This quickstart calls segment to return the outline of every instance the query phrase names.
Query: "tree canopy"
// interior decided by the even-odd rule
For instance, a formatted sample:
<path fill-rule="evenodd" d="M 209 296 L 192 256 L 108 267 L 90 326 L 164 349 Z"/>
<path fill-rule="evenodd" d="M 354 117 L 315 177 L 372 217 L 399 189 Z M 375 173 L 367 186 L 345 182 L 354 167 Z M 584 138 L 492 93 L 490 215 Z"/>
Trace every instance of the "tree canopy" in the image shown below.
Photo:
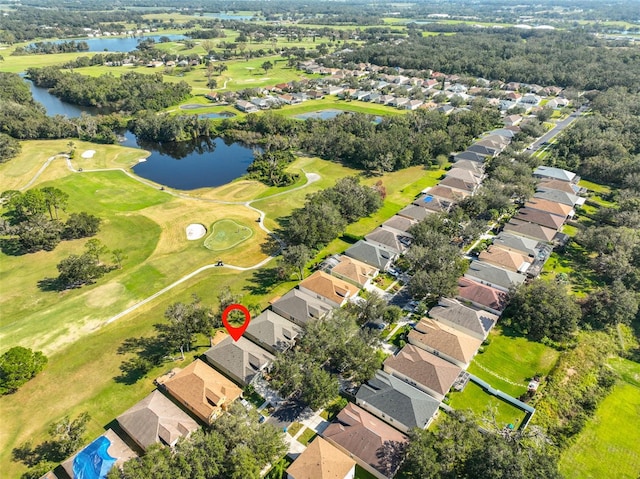
<path fill-rule="evenodd" d="M 32 351 L 31 349 L 20 346 L 15 346 L 10 349 L 0 356 L 0 395 L 12 393 L 43 370 L 48 360 L 41 351 Z"/>

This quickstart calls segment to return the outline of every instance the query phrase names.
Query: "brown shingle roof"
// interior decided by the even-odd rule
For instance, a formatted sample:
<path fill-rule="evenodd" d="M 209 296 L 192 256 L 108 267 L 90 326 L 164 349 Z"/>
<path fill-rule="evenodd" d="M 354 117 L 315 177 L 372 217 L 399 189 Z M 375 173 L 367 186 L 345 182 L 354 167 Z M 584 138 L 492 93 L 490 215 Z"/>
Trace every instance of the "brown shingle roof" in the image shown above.
<path fill-rule="evenodd" d="M 340 262 L 331 270 L 333 274 L 339 275 L 349 279 L 362 286 L 364 286 L 370 279 L 375 277 L 378 271 L 379 270 L 362 262 L 344 255 L 340 257 Z"/>
<path fill-rule="evenodd" d="M 398 215 L 395 215 L 383 223 L 383 226 L 386 227 L 392 228 L 396 230 L 405 232 L 409 230 L 409 228 L 415 223 L 412 220 Z"/>
<path fill-rule="evenodd" d="M 162 383 L 169 393 L 205 422 L 209 423 L 226 408 L 232 402 L 242 395 L 242 390 L 228 379 L 201 360 L 198 359 Z"/>
<path fill-rule="evenodd" d="M 467 193 L 471 193 L 475 190 L 476 184 L 459 178 L 449 177 L 445 177 L 439 184 L 439 186 L 442 186 L 457 190 L 460 190 Z"/>
<path fill-rule="evenodd" d="M 469 363 L 482 343 L 482 341 L 431 319 L 427 318 L 422 318 L 413 331 L 408 334 L 409 343 L 419 347 L 425 346 L 436 350 L 443 354 L 455 359 L 463 363 Z"/>
<path fill-rule="evenodd" d="M 558 231 L 556 230 L 544 227 L 540 225 L 515 219 L 511 219 L 504 227 L 504 231 L 509 231 L 542 241 L 551 242 Z"/>
<path fill-rule="evenodd" d="M 331 423 L 323 433 L 325 439 L 336 444 L 388 477 L 392 477 L 401 459 L 400 454 L 395 455 L 393 463 L 396 467 L 389 469 L 381 453 L 388 443 L 404 444 L 408 443 L 408 437 L 361 408 L 350 402 L 337 416 L 335 422 Z"/>
<path fill-rule="evenodd" d="M 542 226 L 558 230 L 563 224 L 565 218 L 545 211 L 525 207 L 519 210 L 517 215 L 513 218 L 520 220 L 541 225 Z"/>
<path fill-rule="evenodd" d="M 537 186 L 538 189 L 552 189 L 562 191 L 571 194 L 576 194 L 576 190 L 574 188 L 574 184 L 569 182 L 555 179 L 550 179 L 543 181 L 539 182 Z"/>
<path fill-rule="evenodd" d="M 385 369 L 388 367 L 424 386 L 442 395 L 446 394 L 459 374 L 461 369 L 453 364 L 413 345 L 406 345 L 396 356 L 392 356 L 387 358 L 384 363 Z"/>
<path fill-rule="evenodd" d="M 354 469 L 356 462 L 330 443 L 321 437 L 316 437 L 310 445 L 296 459 L 287 470 L 289 477 L 293 479 L 344 479 L 351 470 Z"/>
<path fill-rule="evenodd" d="M 572 210 L 571 206 L 558 203 L 543 199 L 533 198 L 524 205 L 526 207 L 548 212 L 557 215 L 562 216 L 565 218 L 570 214 Z"/>
<path fill-rule="evenodd" d="M 432 187 L 428 192 L 428 194 L 438 198 L 440 198 L 455 202 L 459 201 L 466 197 L 470 195 L 470 193 L 466 191 L 455 190 L 450 187 L 446 186 L 439 186 Z"/>
<path fill-rule="evenodd" d="M 491 245 L 486 251 L 481 252 L 478 259 L 481 261 L 496 265 L 517 272 L 522 272 L 526 270 L 531 263 L 527 260 L 530 259 L 516 252 L 505 250 Z"/>
<path fill-rule="evenodd" d="M 458 282 L 458 295 L 460 298 L 465 299 L 497 311 L 502 311 L 506 306 L 508 294 L 504 292 L 483 284 L 474 281 L 464 277 L 461 277 Z"/>
<path fill-rule="evenodd" d="M 304 288 L 317 294 L 337 304 L 342 304 L 346 299 L 357 295 L 359 291 L 357 287 L 347 282 L 323 272 L 324 271 L 317 271 L 304 280 L 299 285 L 300 288 Z"/>

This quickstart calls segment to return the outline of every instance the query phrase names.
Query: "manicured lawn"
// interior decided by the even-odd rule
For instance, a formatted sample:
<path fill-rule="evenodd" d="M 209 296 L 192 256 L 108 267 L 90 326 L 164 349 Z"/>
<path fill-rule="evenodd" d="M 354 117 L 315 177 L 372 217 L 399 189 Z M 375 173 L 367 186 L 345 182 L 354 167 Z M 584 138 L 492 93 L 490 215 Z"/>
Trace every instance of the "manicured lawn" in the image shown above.
<path fill-rule="evenodd" d="M 568 479 L 582 479 L 612 477 L 623 479 L 636 479 L 640 473 L 640 387 L 621 381 L 606 398 L 600 403 L 595 414 L 588 422 L 573 445 L 562 455 L 559 465 L 560 472 Z M 640 374 L 640 365 L 635 363 L 636 374 Z"/>
<path fill-rule="evenodd" d="M 386 290 L 395 280 L 396 282 L 396 278 L 387 273 L 380 273 L 374 280 L 375 285 L 379 288 L 383 290 Z"/>
<path fill-rule="evenodd" d="M 542 344 L 530 341 L 523 337 L 510 336 L 498 328 L 494 328 L 489 337 L 491 343 L 484 347 L 486 352 L 476 355 L 468 370 L 473 374 L 486 381 L 494 387 L 516 398 L 526 391 L 529 379 L 538 374 L 546 375 L 554 366 L 559 356 L 557 351 Z M 510 383 L 520 384 L 518 386 Z"/>
<path fill-rule="evenodd" d="M 305 113 L 309 113 L 329 109 L 363 113 L 374 115 L 395 115 L 406 114 L 408 110 L 400 110 L 393 107 L 367 102 L 354 100 L 348 101 L 342 100 L 334 96 L 326 96 L 324 99 L 308 101 L 303 104 L 286 106 L 280 109 L 275 111 L 281 114 L 285 114 L 290 117 Z"/>
<path fill-rule="evenodd" d="M 364 469 L 360 466 L 356 464 L 355 473 L 355 479 L 378 479 L 374 475 Z"/>
<path fill-rule="evenodd" d="M 485 392 L 481 387 L 470 381 L 462 392 L 451 392 L 449 405 L 454 409 L 459 410 L 471 410 L 480 420 L 481 425 L 484 421 L 482 417 L 488 414 L 494 414 L 498 426 L 503 427 L 512 424 L 517 428 L 525 415 L 523 411 L 508 403 L 496 397 Z"/>
<path fill-rule="evenodd" d="M 204 246 L 213 251 L 223 251 L 234 247 L 253 236 L 253 230 L 249 227 L 229 219 L 224 219 L 216 222 L 212 225 L 210 235 L 205 239 Z"/>
<path fill-rule="evenodd" d="M 317 436 L 317 433 L 311 429 L 307 428 L 306 428 L 301 435 L 297 438 L 298 442 L 306 446 Z"/>
<path fill-rule="evenodd" d="M 610 192 L 611 191 L 610 187 L 603 185 L 602 185 L 581 179 L 578 184 L 581 187 L 587 188 L 589 190 L 593 191 L 597 193 L 605 194 Z"/>
<path fill-rule="evenodd" d="M 287 433 L 293 437 L 294 436 L 304 427 L 302 423 L 296 422 L 294 422 L 290 424 L 290 425 L 287 429 Z"/>

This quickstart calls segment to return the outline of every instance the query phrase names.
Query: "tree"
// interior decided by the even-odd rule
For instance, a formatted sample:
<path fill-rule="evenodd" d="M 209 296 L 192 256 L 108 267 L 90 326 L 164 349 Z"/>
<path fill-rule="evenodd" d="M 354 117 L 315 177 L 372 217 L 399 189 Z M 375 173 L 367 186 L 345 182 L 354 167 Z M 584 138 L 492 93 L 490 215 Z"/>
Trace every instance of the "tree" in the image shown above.
<path fill-rule="evenodd" d="M 10 136 L 0 132 L 0 163 L 3 163 L 17 156 L 21 151 L 21 146 L 19 142 L 15 139 Z"/>
<path fill-rule="evenodd" d="M 267 75 L 268 70 L 272 69 L 274 66 L 272 62 L 270 61 L 266 61 L 261 64 L 261 66 Z"/>
<path fill-rule="evenodd" d="M 344 229 L 346 225 L 346 221 L 342 216 L 335 206 L 322 201 L 308 201 L 304 207 L 293 211 L 287 224 L 285 237 L 293 244 L 303 244 L 309 248 L 316 248 L 328 243 L 339 235 Z"/>
<path fill-rule="evenodd" d="M 58 218 L 58 210 L 60 209 L 65 210 L 67 203 L 69 195 L 57 188 L 51 187 L 45 187 L 41 190 L 44 196 L 44 201 L 52 221 L 54 217 L 53 213 L 55 212 L 55 219 L 57 220 Z"/>
<path fill-rule="evenodd" d="M 336 397 L 339 392 L 339 383 L 337 378 L 333 377 L 326 371 L 321 368 L 316 364 L 312 364 L 305 372 L 302 389 L 301 399 L 310 406 L 312 410 L 317 410 Z"/>
<path fill-rule="evenodd" d="M 625 287 L 621 281 L 615 281 L 611 286 L 606 286 L 590 294 L 582 304 L 583 321 L 595 327 L 601 327 L 622 324 L 631 324 L 638 312 L 638 300 L 636 294 L 631 290 Z"/>
<path fill-rule="evenodd" d="M 368 292 L 365 296 L 363 300 L 348 303 L 346 307 L 349 311 L 355 315 L 357 323 L 362 326 L 367 323 L 380 323 L 384 321 L 384 317 L 387 307 L 387 302 L 375 292 Z"/>
<path fill-rule="evenodd" d="M 101 277 L 108 272 L 110 268 L 105 265 L 100 265 L 94 255 L 87 253 L 80 255 L 71 255 L 60 262 L 57 266 L 59 272 L 58 281 L 60 285 L 66 288 L 71 288 L 80 287 L 85 284 L 90 284 Z"/>
<path fill-rule="evenodd" d="M 195 339 L 195 335 L 199 333 L 209 335 L 213 326 L 213 314 L 211 310 L 201 304 L 200 299 L 197 295 L 193 295 L 191 303 L 188 304 L 179 302 L 171 304 L 166 310 L 164 316 L 168 320 L 168 324 L 161 324 L 156 326 L 161 332 L 161 338 L 170 350 L 179 350 L 184 361 L 184 351 L 190 351 L 191 345 Z"/>
<path fill-rule="evenodd" d="M 304 279 L 304 269 L 306 265 L 312 258 L 311 251 L 308 247 L 303 244 L 298 245 L 293 245 L 289 246 L 282 251 L 282 262 L 285 267 L 294 269 L 300 280 Z"/>
<path fill-rule="evenodd" d="M 40 351 L 32 351 L 31 349 L 19 346 L 15 346 L 10 349 L 0 356 L 0 395 L 10 394 L 14 392 L 21 386 L 37 375 L 41 371 L 43 370 L 47 362 L 46 356 Z"/>
<path fill-rule="evenodd" d="M 96 216 L 83 212 L 78 213 L 72 213 L 67 220 L 62 231 L 62 237 L 68 240 L 89 237 L 93 236 L 99 232 L 100 226 L 102 220 Z"/>
<path fill-rule="evenodd" d="M 52 437 L 56 445 L 57 457 L 65 458 L 79 449 L 84 442 L 84 435 L 86 430 L 86 426 L 90 419 L 89 413 L 83 411 L 76 419 L 72 420 L 67 416 L 52 424 L 49 429 L 49 433 Z"/>
<path fill-rule="evenodd" d="M 530 283 L 519 287 L 513 293 L 509 304 L 504 313 L 505 323 L 509 324 L 532 340 L 537 341 L 548 338 L 554 341 L 567 341 L 575 330 L 580 316 L 580 308 L 572 298 L 568 295 L 566 287 L 545 281 L 539 278 Z"/>
<path fill-rule="evenodd" d="M 127 259 L 128 259 L 128 257 L 124 251 L 125 250 L 119 249 L 115 249 L 111 252 L 113 260 L 119 270 L 120 269 L 122 268 L 122 262 Z"/>
<path fill-rule="evenodd" d="M 98 238 L 94 238 L 89 240 L 85 244 L 85 248 L 86 254 L 90 255 L 91 257 L 95 258 L 96 263 L 100 264 L 100 256 L 109 252 L 107 248 Z"/>
<path fill-rule="evenodd" d="M 23 250 L 29 253 L 37 252 L 41 250 L 50 251 L 54 250 L 61 240 L 62 226 L 58 221 L 52 220 L 48 220 L 44 215 L 40 214 L 35 216 L 30 217 L 16 226 L 13 231 L 18 237 L 18 241 Z"/>

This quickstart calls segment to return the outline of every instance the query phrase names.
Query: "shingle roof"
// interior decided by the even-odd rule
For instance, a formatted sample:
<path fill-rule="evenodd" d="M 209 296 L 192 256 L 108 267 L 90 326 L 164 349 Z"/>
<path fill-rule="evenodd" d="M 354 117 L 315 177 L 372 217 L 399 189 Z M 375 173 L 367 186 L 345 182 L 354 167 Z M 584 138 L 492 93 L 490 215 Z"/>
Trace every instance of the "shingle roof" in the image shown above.
<path fill-rule="evenodd" d="M 469 170 L 455 167 L 455 162 L 454 167 L 448 171 L 447 170 L 446 177 L 449 178 L 458 178 L 468 182 L 472 182 L 473 183 L 478 184 L 482 182 L 482 174 L 476 174 Z"/>
<path fill-rule="evenodd" d="M 436 350 L 443 354 L 463 363 L 469 363 L 482 343 L 482 340 L 477 339 L 444 324 L 427 318 L 422 318 L 416 325 L 414 330 L 408 334 L 409 343 L 420 347 L 425 346 Z"/>
<path fill-rule="evenodd" d="M 483 284 L 474 281 L 464 277 L 463 277 L 458 280 L 458 297 L 481 305 L 497 311 L 502 311 L 506 306 L 508 295 L 504 292 Z"/>
<path fill-rule="evenodd" d="M 521 285 L 525 280 L 525 276 L 521 274 L 515 273 L 501 268 L 477 261 L 472 261 L 465 275 L 467 277 L 476 278 L 482 282 L 484 282 L 507 291 L 513 286 Z"/>
<path fill-rule="evenodd" d="M 272 304 L 272 309 L 277 313 L 293 320 L 301 324 L 305 324 L 311 319 L 320 319 L 327 313 L 333 309 L 330 305 L 298 289 L 292 289 L 287 293 Z"/>
<path fill-rule="evenodd" d="M 391 228 L 395 230 L 406 232 L 415 222 L 410 219 L 401 216 L 395 215 L 384 222 L 382 226 L 385 227 Z"/>
<path fill-rule="evenodd" d="M 567 170 L 562 169 L 554 167 L 544 166 L 540 166 L 535 169 L 533 175 L 539 177 L 543 177 L 561 180 L 571 182 L 569 181 L 573 181 L 576 176 L 576 174 Z"/>
<path fill-rule="evenodd" d="M 472 182 L 466 181 L 460 178 L 451 177 L 447 177 L 440 181 L 438 186 L 442 187 L 446 187 L 457 190 L 460 190 L 467 193 L 472 193 L 475 189 L 477 185 Z M 432 190 L 435 188 L 430 189 L 430 194 L 434 194 Z"/>
<path fill-rule="evenodd" d="M 448 321 L 454 324 L 463 331 L 468 331 L 485 337 L 498 320 L 498 316 L 483 310 L 478 310 L 464 305 L 458 301 L 446 298 L 442 298 L 437 305 L 429 310 L 429 316 L 435 319 Z"/>
<path fill-rule="evenodd" d="M 484 173 L 484 165 L 478 161 L 474 161 L 466 159 L 460 159 L 455 161 L 455 167 L 459 169 L 469 170 L 476 174 L 481 175 Z"/>
<path fill-rule="evenodd" d="M 223 372 L 232 376 L 243 382 L 245 385 L 250 383 L 258 373 L 274 360 L 274 356 L 262 348 L 242 336 L 237 342 L 231 336 L 227 336 L 204 353 L 206 359 L 211 364 Z"/>
<path fill-rule="evenodd" d="M 329 425 L 323 433 L 324 438 L 339 445 L 346 450 L 388 477 L 392 477 L 401 460 L 401 454 L 394 454 L 394 463 L 396 467 L 389 471 L 381 454 L 387 443 L 395 443 L 401 445 L 407 443 L 408 437 L 361 408 L 350 402 L 338 415 L 335 421 Z"/>
<path fill-rule="evenodd" d="M 573 207 L 580 199 L 580 197 L 576 195 L 571 193 L 567 193 L 563 191 L 552 189 L 538 189 L 534 195 L 534 198 L 545 199 L 550 201 L 559 203 Z"/>
<path fill-rule="evenodd" d="M 468 196 L 470 196 L 470 192 L 466 191 L 461 191 L 448 186 L 439 184 L 438 186 L 433 187 L 429 189 L 428 194 L 432 196 L 452 202 L 456 203 Z M 462 180 L 452 178 L 453 181 L 460 181 Z"/>
<path fill-rule="evenodd" d="M 491 246 L 481 253 L 478 258 L 480 261 L 489 263 L 516 272 L 525 272 L 531 264 L 528 257 L 519 253 L 499 248 L 500 247 Z"/>
<path fill-rule="evenodd" d="M 360 240 L 345 251 L 345 255 L 363 262 L 381 270 L 386 270 L 392 261 L 395 259 L 396 255 L 377 246 L 362 240 Z"/>
<path fill-rule="evenodd" d="M 284 351 L 290 348 L 294 343 L 297 336 L 301 334 L 302 328 L 272 311 L 267 309 L 255 318 L 252 318 L 245 332 L 248 338 L 257 340 L 260 343 L 270 346 L 273 350 Z"/>
<path fill-rule="evenodd" d="M 358 260 L 345 255 L 342 255 L 338 264 L 331 269 L 331 274 L 339 275 L 350 280 L 363 287 L 370 279 L 375 277 L 378 271 L 378 269 Z"/>
<path fill-rule="evenodd" d="M 344 479 L 347 475 L 355 466 L 356 462 L 330 443 L 321 437 L 316 437 L 311 443 L 296 459 L 287 469 L 288 477 L 295 479 Z"/>
<path fill-rule="evenodd" d="M 390 230 L 380 227 L 378 227 L 370 233 L 365 236 L 365 240 L 369 242 L 374 242 L 378 243 L 390 251 L 398 254 L 403 252 L 409 247 L 412 237 L 409 233 L 404 234 L 396 233 Z"/>
<path fill-rule="evenodd" d="M 373 378 L 361 386 L 356 395 L 357 403 L 362 406 L 362 402 L 369 404 L 382 413 L 410 429 L 415 427 L 424 428 L 438 410 L 440 402 L 403 381 L 379 369 Z"/>
<path fill-rule="evenodd" d="M 230 403 L 242 395 L 242 390 L 232 382 L 201 360 L 197 359 L 189 365 L 161 383 L 171 395 L 186 406 L 205 422 L 209 422 L 212 416 L 217 414 Z"/>
<path fill-rule="evenodd" d="M 532 223 L 515 219 L 511 219 L 504 227 L 504 231 L 508 231 L 542 241 L 551 242 L 558 231 L 556 230 Z"/>
<path fill-rule="evenodd" d="M 435 211 L 445 211 L 452 205 L 451 201 L 441 199 L 432 195 L 427 193 L 422 195 L 412 202 L 414 205 L 423 207 L 430 210 Z"/>
<path fill-rule="evenodd" d="M 350 283 L 330 275 L 322 271 L 316 271 L 310 276 L 303 280 L 299 285 L 300 288 L 304 288 L 334 303 L 341 304 L 348 298 L 356 296 L 359 292 L 359 288 Z"/>
<path fill-rule="evenodd" d="M 486 160 L 485 155 L 476 152 L 470 151 L 465 151 L 460 153 L 459 153 L 454 156 L 454 160 L 456 163 L 461 160 L 467 160 L 477 162 L 481 164 Z"/>
<path fill-rule="evenodd" d="M 449 390 L 461 371 L 461 368 L 414 345 L 408 344 L 403 347 L 397 355 L 388 357 L 384 362 L 385 370 L 388 367 L 409 378 L 417 383 L 426 387 L 444 396 Z"/>
<path fill-rule="evenodd" d="M 577 194 L 579 187 L 572 183 L 560 180 L 552 179 L 547 179 L 539 182 L 537 186 L 537 190 L 554 190 L 563 191 L 570 194 Z"/>
<path fill-rule="evenodd" d="M 145 450 L 151 445 L 161 441 L 165 444 L 172 446 L 182 437 L 186 437 L 200 427 L 197 423 L 158 390 L 154 390 L 152 393 L 119 416 L 117 420 L 124 431 L 139 445 Z"/>
<path fill-rule="evenodd" d="M 562 216 L 554 215 L 548 212 L 525 207 L 519 210 L 517 214 L 514 218 L 520 220 L 541 225 L 542 226 L 557 230 L 563 225 L 564 219 Z"/>
<path fill-rule="evenodd" d="M 528 238 L 518 235 L 505 232 L 501 232 L 498 236 L 494 238 L 493 243 L 494 244 L 504 249 L 509 249 L 518 251 L 530 256 L 535 257 L 539 249 L 539 242 L 536 240 Z"/>
<path fill-rule="evenodd" d="M 561 216 L 566 218 L 571 212 L 573 208 L 571 206 L 562 204 L 544 199 L 540 198 L 532 198 L 523 206 L 544 211 Z"/>

